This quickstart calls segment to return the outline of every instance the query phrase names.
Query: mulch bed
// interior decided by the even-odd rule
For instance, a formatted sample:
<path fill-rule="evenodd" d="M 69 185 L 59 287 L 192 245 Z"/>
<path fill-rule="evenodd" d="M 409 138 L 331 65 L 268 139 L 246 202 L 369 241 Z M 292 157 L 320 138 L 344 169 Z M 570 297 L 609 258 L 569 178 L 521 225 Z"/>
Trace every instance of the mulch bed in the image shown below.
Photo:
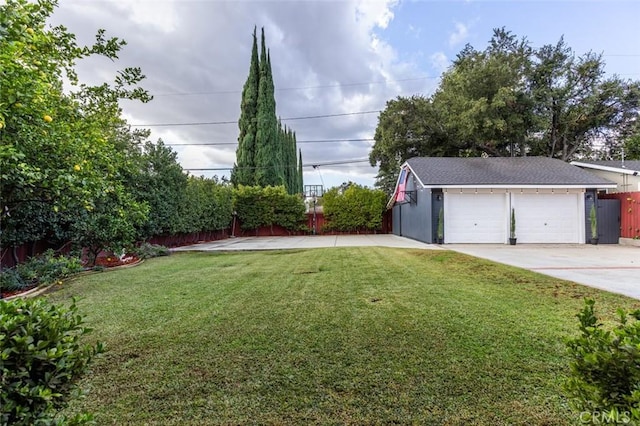
<path fill-rule="evenodd" d="M 134 263 L 139 261 L 139 258 L 133 255 L 125 255 L 121 260 L 119 256 L 111 255 L 101 255 L 96 259 L 96 266 L 104 267 L 106 268 L 126 265 Z"/>

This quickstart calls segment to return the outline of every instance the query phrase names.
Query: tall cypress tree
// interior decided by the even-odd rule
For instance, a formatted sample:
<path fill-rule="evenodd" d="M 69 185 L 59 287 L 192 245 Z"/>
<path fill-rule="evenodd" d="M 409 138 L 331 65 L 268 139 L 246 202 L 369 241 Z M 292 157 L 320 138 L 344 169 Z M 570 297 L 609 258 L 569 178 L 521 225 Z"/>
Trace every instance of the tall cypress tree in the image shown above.
<path fill-rule="evenodd" d="M 254 26 L 253 39 L 253 43 L 249 73 L 248 77 L 243 88 L 241 104 L 241 115 L 238 123 L 240 131 L 238 139 L 238 147 L 236 153 L 236 163 L 231 174 L 231 182 L 235 185 L 252 185 L 256 182 L 254 178 L 256 147 L 257 119 L 259 84 L 260 71 L 257 46 L 256 28 Z"/>
<path fill-rule="evenodd" d="M 298 181 L 298 193 L 302 194 L 304 191 L 303 170 L 302 155 L 301 150 L 299 150 L 298 171 L 297 175 Z M 294 134 L 294 141 L 295 139 L 295 132 Z"/>
<path fill-rule="evenodd" d="M 272 76 L 265 43 L 264 27 L 262 33 L 260 63 L 260 74 L 258 98 L 257 132 L 256 143 L 256 184 L 262 186 L 274 185 L 279 185 L 283 184 L 279 171 L 278 162 L 278 158 L 279 150 L 277 144 L 277 123 L 275 111 L 274 84 L 273 86 Z"/>
<path fill-rule="evenodd" d="M 288 191 L 291 195 L 297 193 L 298 186 L 297 181 L 297 163 L 295 142 L 293 136 L 293 134 L 289 128 L 286 128 L 285 135 L 286 135 L 284 148 L 286 161 L 286 179 L 288 187 Z"/>
<path fill-rule="evenodd" d="M 241 108 L 241 116 L 239 120 L 240 135 L 238 139 L 237 160 L 231 175 L 231 182 L 235 185 L 284 185 L 289 193 L 302 193 L 301 152 L 298 166 L 296 155 L 297 148 L 295 133 L 283 126 L 276 116 L 275 91 L 269 50 L 266 47 L 264 27 L 261 32 L 260 56 L 258 56 L 256 29 L 254 27 L 252 56 L 249 75 L 243 89 Z"/>
<path fill-rule="evenodd" d="M 299 193 L 298 172 L 298 163 L 296 141 L 295 134 L 290 128 L 288 134 L 289 146 L 289 161 L 290 183 L 290 191 L 293 195 Z"/>

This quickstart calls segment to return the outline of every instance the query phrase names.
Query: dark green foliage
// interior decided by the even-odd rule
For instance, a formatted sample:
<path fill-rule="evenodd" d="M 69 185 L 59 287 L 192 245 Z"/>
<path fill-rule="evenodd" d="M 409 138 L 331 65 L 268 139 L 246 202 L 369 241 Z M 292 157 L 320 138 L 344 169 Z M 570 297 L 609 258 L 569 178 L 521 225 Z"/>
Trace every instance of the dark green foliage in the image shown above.
<path fill-rule="evenodd" d="M 516 222 L 515 209 L 513 208 L 511 209 L 510 226 L 510 238 L 516 238 Z"/>
<path fill-rule="evenodd" d="M 255 159 L 255 184 L 261 186 L 277 186 L 285 184 L 279 157 L 281 150 L 278 144 L 278 133 L 274 92 L 274 85 L 272 77 L 271 66 L 267 53 L 264 32 L 262 28 L 261 54 L 260 59 L 260 74 L 257 110 L 257 125 Z"/>
<path fill-rule="evenodd" d="M 224 182 L 219 182 L 215 177 L 211 179 L 206 179 L 202 177 L 189 177 L 186 189 L 185 201 L 180 210 L 180 215 L 181 219 L 176 228 L 176 232 L 191 233 L 196 232 L 221 230 L 227 228 L 231 222 L 233 213 L 232 188 Z"/>
<path fill-rule="evenodd" d="M 30 285 L 30 283 L 26 283 L 18 271 L 14 268 L 3 268 L 0 272 L 0 291 L 13 291 L 22 290 Z"/>
<path fill-rule="evenodd" d="M 637 119 L 630 127 L 626 136 L 624 140 L 624 150 L 625 158 L 631 160 L 640 160 L 640 119 Z"/>
<path fill-rule="evenodd" d="M 167 247 L 160 245 L 155 244 L 151 244 L 147 242 L 144 242 L 132 250 L 132 253 L 140 259 L 147 259 L 157 257 L 170 255 L 170 251 Z"/>
<path fill-rule="evenodd" d="M 143 239 L 158 235 L 167 235 L 178 232 L 178 226 L 182 219 L 181 214 L 181 207 L 185 202 L 187 184 L 188 178 L 177 160 L 177 153 L 165 145 L 161 139 L 155 144 L 149 141 L 145 143 L 143 152 L 140 157 L 140 169 L 135 181 L 130 187 L 137 201 L 145 203 L 149 206 L 149 213 L 147 218 L 140 228 L 139 237 Z"/>
<path fill-rule="evenodd" d="M 4 268 L 0 273 L 0 290 L 7 291 L 20 290 L 31 286 L 46 285 L 51 284 L 84 270 L 80 258 L 60 255 L 56 256 L 53 250 L 48 250 L 41 255 L 33 257 L 14 268 Z"/>
<path fill-rule="evenodd" d="M 303 168 L 302 158 L 302 154 L 300 149 L 299 151 L 298 168 L 297 181 L 298 179 L 298 188 L 297 193 L 299 194 L 303 194 L 304 192 Z"/>
<path fill-rule="evenodd" d="M 612 418 L 627 419 L 625 423 L 640 421 L 640 320 L 640 310 L 628 313 L 634 319 L 630 322 L 626 313 L 618 309 L 618 324 L 610 330 L 605 330 L 603 324 L 599 323 L 595 313 L 595 300 L 586 299 L 584 308 L 577 316 L 580 323 L 580 336 L 569 340 L 567 344 L 570 357 L 570 374 L 565 384 L 565 389 L 573 408 L 583 413 L 607 413 Z"/>
<path fill-rule="evenodd" d="M 235 186 L 277 186 L 284 185 L 288 193 L 293 194 L 298 193 L 296 173 L 296 148 L 295 135 L 277 119 L 273 77 L 270 56 L 266 44 L 264 30 L 262 28 L 260 55 L 258 57 L 257 38 L 254 29 L 250 71 L 243 90 L 239 123 L 240 132 L 235 164 L 231 176 L 231 183 Z"/>
<path fill-rule="evenodd" d="M 78 313 L 74 303 L 68 308 L 55 306 L 42 299 L 19 299 L 11 302 L 0 301 L 0 422 L 4 425 L 41 425 L 60 424 L 65 420 L 56 416 L 58 411 L 66 406 L 71 398 L 78 392 L 76 384 L 79 378 L 86 372 L 94 356 L 103 352 L 103 346 L 99 343 L 92 345 L 81 343 L 81 338 L 90 331 L 84 325 L 84 320 Z M 71 419 L 68 423 L 77 424 L 88 419 L 86 415 Z"/>
<path fill-rule="evenodd" d="M 387 102 L 385 110 L 380 114 L 374 138 L 375 143 L 369 157 L 372 166 L 379 162 L 379 172 L 377 178 L 376 186 L 389 194 L 392 193 L 397 180 L 397 176 L 401 163 L 414 156 L 454 156 L 458 154 L 458 148 L 448 143 L 448 138 L 442 125 L 441 112 L 437 109 L 432 100 L 421 96 L 413 96 L 409 98 L 399 97 Z"/>
<path fill-rule="evenodd" d="M 286 183 L 286 187 L 289 194 L 299 194 L 298 185 L 298 168 L 296 146 L 296 138 L 295 133 L 285 126 L 285 129 L 281 128 L 280 132 L 282 141 L 281 147 L 282 149 L 283 167 L 284 177 Z"/>
<path fill-rule="evenodd" d="M 593 239 L 598 238 L 598 232 L 597 219 L 596 206 L 595 201 L 591 206 L 589 219 L 590 223 L 591 233 L 591 238 Z"/>
<path fill-rule="evenodd" d="M 93 266 L 98 255 L 102 250 L 107 249 L 114 252 L 118 252 L 125 248 L 131 247 L 136 240 L 138 228 L 145 222 L 148 212 L 147 204 L 141 204 L 133 201 L 131 195 L 123 190 L 109 192 L 94 201 L 94 205 L 77 211 L 77 219 L 71 226 L 73 242 L 77 248 L 87 248 L 89 253 L 89 263 Z"/>
<path fill-rule="evenodd" d="M 342 231 L 362 231 L 367 230 L 371 231 L 380 230 L 382 226 L 382 217 L 386 206 L 387 196 L 382 190 L 374 190 L 355 184 L 351 183 L 345 186 L 332 188 L 324 194 L 322 202 L 324 215 L 327 222 L 325 226 L 328 229 Z"/>
<path fill-rule="evenodd" d="M 231 175 L 231 180 L 234 185 L 250 185 L 254 184 L 256 139 L 257 125 L 257 112 L 260 70 L 257 45 L 256 29 L 254 26 L 253 39 L 253 43 L 249 73 L 243 89 L 241 105 L 241 115 L 239 121 L 239 125 L 240 133 L 238 139 L 239 144 L 236 153 L 237 162 Z"/>
<path fill-rule="evenodd" d="M 305 208 L 303 200 L 299 196 L 288 194 L 283 186 L 275 187 L 239 186 L 234 192 L 234 205 L 243 230 L 253 230 L 262 227 L 277 225 L 291 231 L 300 230 L 305 222 Z"/>
<path fill-rule="evenodd" d="M 294 231 L 303 229 L 306 217 L 305 214 L 306 209 L 303 201 L 299 195 L 293 195 L 289 194 L 285 195 L 280 194 L 276 194 L 274 198 L 276 198 L 274 205 L 274 224 L 281 226 L 288 230 Z"/>
<path fill-rule="evenodd" d="M 53 283 L 83 270 L 82 262 L 79 258 L 60 255 L 56 256 L 53 250 L 46 250 L 43 254 L 31 258 L 27 261 L 17 266 L 17 270 L 22 278 L 26 282 L 35 283 L 44 285 Z"/>

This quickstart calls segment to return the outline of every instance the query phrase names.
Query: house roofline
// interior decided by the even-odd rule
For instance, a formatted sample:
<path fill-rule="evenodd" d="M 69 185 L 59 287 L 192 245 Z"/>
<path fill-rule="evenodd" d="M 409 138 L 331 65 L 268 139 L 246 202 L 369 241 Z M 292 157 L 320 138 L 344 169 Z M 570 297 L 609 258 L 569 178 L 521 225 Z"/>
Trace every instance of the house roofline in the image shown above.
<path fill-rule="evenodd" d="M 424 188 L 433 189 L 437 188 L 448 189 L 611 189 L 616 188 L 617 184 L 614 183 L 610 184 L 582 184 L 578 185 L 574 184 L 500 184 L 485 184 L 445 185 L 432 185 L 424 186 Z"/>
<path fill-rule="evenodd" d="M 628 169 L 620 167 L 616 167 L 606 166 L 595 164 L 585 163 L 576 161 L 572 161 L 570 164 L 575 166 L 597 170 L 612 172 L 616 173 L 625 174 L 636 176 L 638 176 L 640 173 L 638 170 Z"/>

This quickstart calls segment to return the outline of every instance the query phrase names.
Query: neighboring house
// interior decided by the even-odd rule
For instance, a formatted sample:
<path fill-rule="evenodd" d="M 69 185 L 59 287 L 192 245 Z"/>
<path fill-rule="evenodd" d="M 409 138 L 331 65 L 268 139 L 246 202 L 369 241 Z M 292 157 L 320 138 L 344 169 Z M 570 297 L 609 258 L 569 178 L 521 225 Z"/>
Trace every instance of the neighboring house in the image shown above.
<path fill-rule="evenodd" d="M 429 243 L 436 242 L 439 213 L 442 208 L 444 243 L 507 243 L 510 235 L 510 214 L 513 207 L 516 219 L 516 235 L 518 243 L 585 243 L 589 222 L 589 210 L 597 196 L 597 189 L 613 189 L 617 184 L 559 160 L 542 157 L 480 158 L 415 157 L 403 163 L 394 195 L 387 207 L 393 207 L 393 233 Z"/>
<path fill-rule="evenodd" d="M 604 178 L 614 181 L 618 185 L 616 189 L 609 189 L 607 195 L 600 195 L 600 198 L 614 200 L 618 200 L 619 204 L 619 213 L 620 243 L 625 244 L 640 245 L 640 160 L 626 160 L 624 161 L 575 161 L 571 163 Z"/>
<path fill-rule="evenodd" d="M 605 161 L 581 161 L 572 161 L 571 164 L 580 167 L 606 179 L 616 182 L 618 187 L 607 192 L 635 192 L 640 191 L 640 160 L 622 161 L 617 160 Z"/>

